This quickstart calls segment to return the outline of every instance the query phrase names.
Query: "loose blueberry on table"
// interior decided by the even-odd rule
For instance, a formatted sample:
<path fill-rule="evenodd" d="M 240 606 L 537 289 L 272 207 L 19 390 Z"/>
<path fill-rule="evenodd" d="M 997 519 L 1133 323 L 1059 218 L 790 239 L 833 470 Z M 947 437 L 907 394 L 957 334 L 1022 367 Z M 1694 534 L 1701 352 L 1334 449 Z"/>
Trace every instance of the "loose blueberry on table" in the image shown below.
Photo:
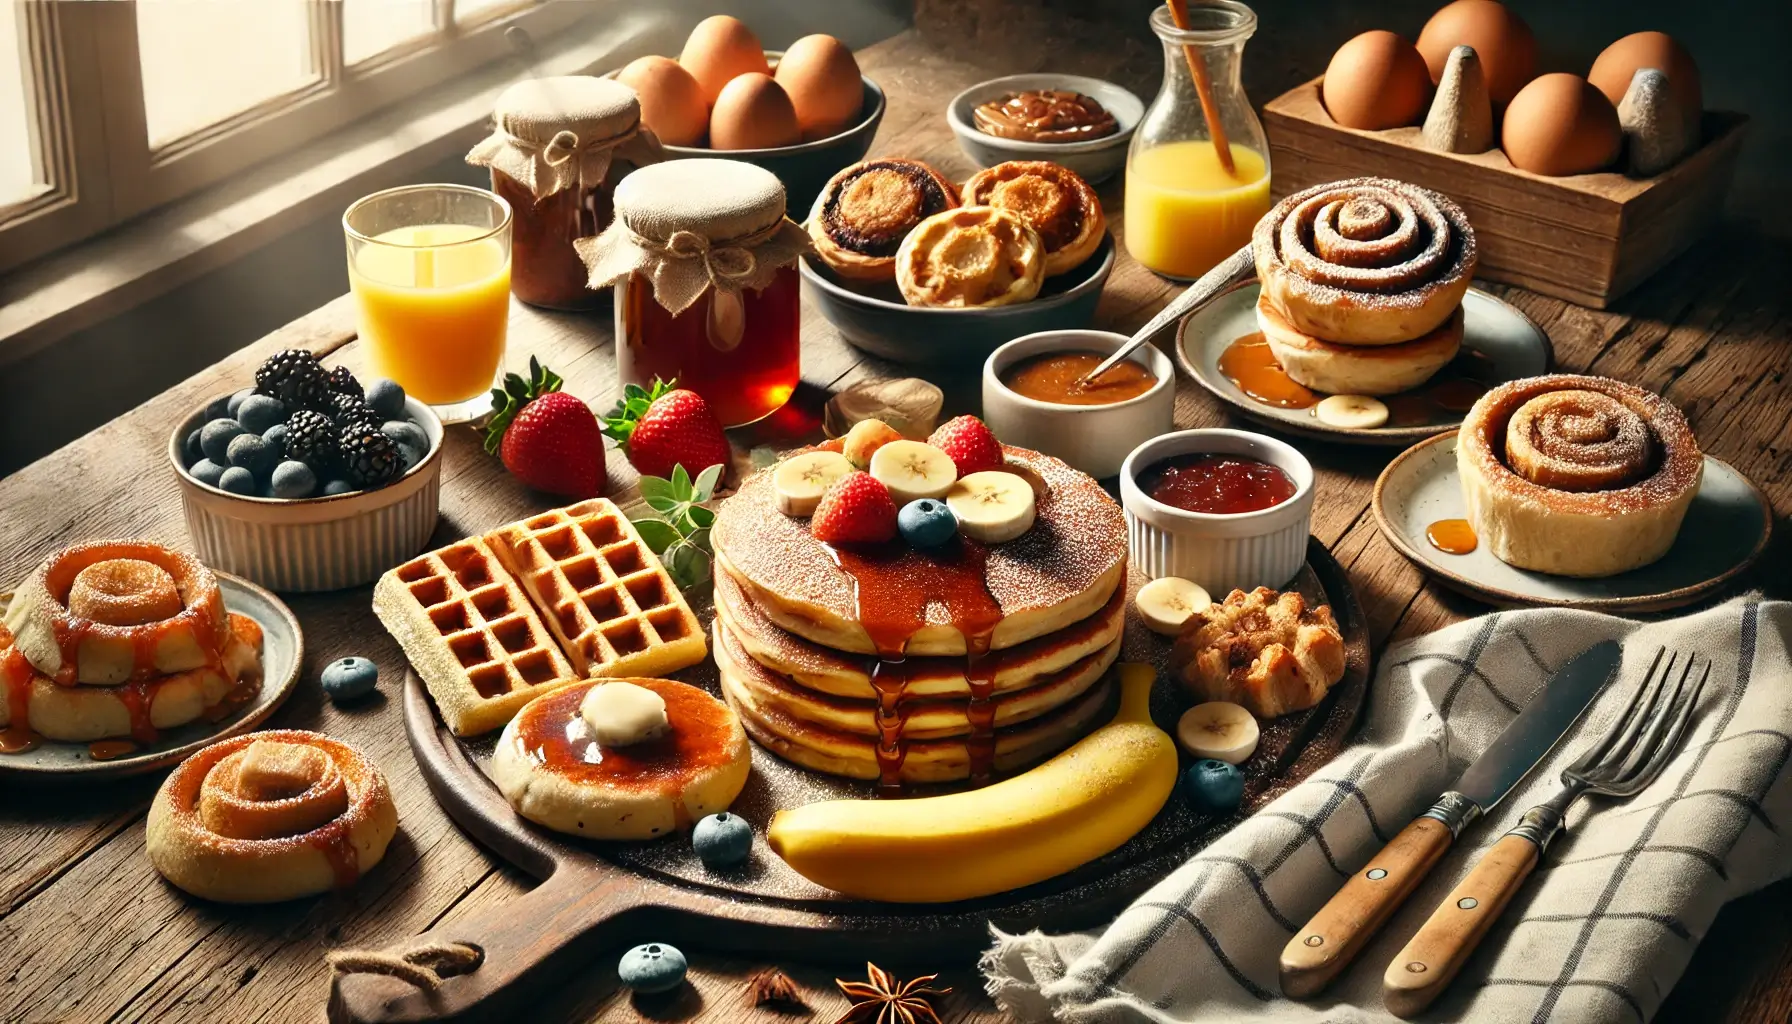
<path fill-rule="evenodd" d="M 1194 763 L 1183 776 L 1183 794 L 1191 808 L 1199 813 L 1209 815 L 1226 815 L 1237 809 L 1243 799 L 1243 775 L 1236 766 L 1214 759 L 1202 759 Z"/>
<path fill-rule="evenodd" d="M 753 835 L 751 826 L 740 816 L 725 811 L 704 817 L 695 824 L 692 836 L 694 850 L 705 865 L 711 868 L 726 868 L 735 866 L 745 861 L 750 853 Z"/>
<path fill-rule="evenodd" d="M 407 415 L 403 388 L 383 377 L 364 387 L 345 366 L 325 369 L 311 352 L 295 349 L 278 353 L 256 369 L 256 385 L 219 398 L 206 407 L 205 422 L 183 440 L 183 467 L 195 481 L 235 494 L 287 500 L 339 495 L 386 486 L 419 464 L 430 450 L 427 431 Z"/>
<path fill-rule="evenodd" d="M 356 656 L 346 656 L 328 663 L 321 672 L 320 682 L 325 694 L 334 702 L 350 701 L 366 696 L 376 688 L 378 679 L 377 665 L 369 659 Z"/>

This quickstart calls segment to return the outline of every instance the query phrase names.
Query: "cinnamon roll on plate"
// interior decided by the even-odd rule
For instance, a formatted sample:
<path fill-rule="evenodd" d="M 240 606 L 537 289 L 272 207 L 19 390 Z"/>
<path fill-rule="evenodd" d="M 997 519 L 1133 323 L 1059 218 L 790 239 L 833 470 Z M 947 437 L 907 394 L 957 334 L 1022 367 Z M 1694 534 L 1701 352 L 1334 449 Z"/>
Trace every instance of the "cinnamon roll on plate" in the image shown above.
<path fill-rule="evenodd" d="M 1479 540 L 1497 559 L 1516 567 L 1563 576 L 1603 578 L 1653 563 L 1669 551 L 1701 482 L 1705 460 L 1682 412 L 1661 396 L 1628 384 L 1600 377 L 1556 374 L 1510 382 L 1487 392 L 1472 408 L 1458 431 L 1457 463 L 1469 520 Z"/>
<path fill-rule="evenodd" d="M 1256 306 L 1257 319 L 1269 349 L 1289 377 L 1306 387 L 1330 394 L 1384 396 L 1406 391 L 1423 384 L 1454 358 L 1462 345 L 1465 315 L 1459 306 L 1441 325 L 1419 338 L 1391 345 L 1349 345 L 1333 343 L 1299 331 L 1269 302 L 1267 292 L 1260 296 Z"/>
<path fill-rule="evenodd" d="M 972 176 L 961 191 L 965 207 L 988 206 L 1015 213 L 1039 234 L 1045 252 L 1044 275 L 1050 278 L 1077 268 L 1095 253 L 1107 229 L 1104 214 L 1096 193 L 1084 179 L 1064 166 L 1047 161 L 1009 161 L 992 166 Z"/>
<path fill-rule="evenodd" d="M 894 279 L 897 250 L 911 230 L 926 218 L 960 205 L 956 187 L 935 169 L 920 161 L 898 158 L 881 158 L 853 164 L 836 173 L 821 191 L 806 227 L 815 245 L 816 256 L 839 276 L 855 280 L 884 281 Z"/>

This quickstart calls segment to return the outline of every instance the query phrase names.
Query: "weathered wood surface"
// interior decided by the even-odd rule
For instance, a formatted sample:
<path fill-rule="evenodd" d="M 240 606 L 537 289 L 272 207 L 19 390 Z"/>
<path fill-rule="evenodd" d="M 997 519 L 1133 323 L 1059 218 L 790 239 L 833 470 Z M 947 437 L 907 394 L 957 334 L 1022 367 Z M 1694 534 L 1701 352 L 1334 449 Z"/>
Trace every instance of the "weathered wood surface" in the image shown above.
<path fill-rule="evenodd" d="M 282 906 L 234 909 L 188 899 L 156 877 L 143 852 L 143 816 L 155 780 L 77 790 L 7 785 L 0 800 L 0 1021 L 315 1021 L 325 992 L 324 951 L 342 947 L 379 948 L 439 923 L 500 913 L 531 881 L 474 846 L 431 800 L 405 742 L 395 692 L 402 673 L 401 654 L 369 614 L 369 589 L 289 599 L 308 633 L 307 680 L 330 659 L 354 652 L 380 661 L 386 697 L 350 708 L 334 708 L 309 681 L 269 724 L 322 730 L 356 743 L 384 767 L 396 792 L 403 828 L 383 864 L 348 892 Z M 1750 582 L 1781 598 L 1792 594 L 1785 515 L 1792 502 L 1792 390 L 1785 378 L 1792 327 L 1792 246 L 1738 230 L 1694 250 L 1611 311 L 1592 311 L 1522 291 L 1496 288 L 1550 332 L 1561 367 L 1603 373 L 1663 391 L 1686 410 L 1707 450 L 1747 473 L 1769 493 L 1782 529 Z M 184 546 L 187 537 L 164 449 L 171 423 L 208 397 L 240 387 L 262 358 L 285 347 L 308 346 L 358 370 L 365 364 L 347 298 L 333 302 L 0 483 L 0 578 L 15 579 L 55 547 L 78 539 L 127 534 Z M 1017 58 L 950 56 L 937 39 L 910 32 L 862 52 L 862 61 L 889 93 L 890 105 L 875 152 L 920 157 L 961 178 L 971 171 L 939 117 L 946 97 L 983 77 L 1045 66 L 1114 78 L 1147 92 L 1156 72 L 1156 51 L 1079 36 L 1075 48 L 1040 41 Z M 1351 573 L 1379 646 L 1486 610 L 1427 582 L 1378 535 L 1367 507 L 1373 480 L 1392 452 L 1302 442 L 1320 471 L 1313 529 Z M 1792 1017 L 1792 885 L 1782 885 L 1725 910 L 1657 1019 L 1674 1022 L 1782 1022 Z M 615 950 L 594 950 L 586 972 L 542 998 L 532 1020 L 833 1020 L 845 1005 L 829 979 L 863 971 L 847 949 L 837 965 L 780 964 L 804 987 L 813 1018 L 752 1011 L 744 981 L 760 964 L 694 954 L 693 984 L 670 998 L 635 999 L 617 990 Z M 539 354 L 566 375 L 568 390 L 602 409 L 616 394 L 608 318 L 547 314 L 518 306 L 511 315 L 512 360 Z M 438 541 L 489 527 L 552 503 L 515 485 L 465 428 L 450 431 Z M 796 409 L 735 437 L 741 448 L 809 430 L 826 389 L 903 370 L 859 355 L 811 312 L 805 320 L 804 379 Z M 1101 301 L 1101 324 L 1123 331 L 1144 323 L 1172 289 L 1123 257 Z M 941 979 L 957 991 L 942 1004 L 946 1021 L 1000 1020 L 965 964 Z M 1178 427 L 1227 423 L 1222 407 L 1186 379 L 1178 384 Z M 974 375 L 942 376 L 950 412 L 976 409 Z M 613 495 L 627 500 L 634 474 L 612 457 Z M 888 965 L 907 975 L 950 965 Z M 1111 212 L 1118 213 L 1118 184 L 1102 192 Z"/>

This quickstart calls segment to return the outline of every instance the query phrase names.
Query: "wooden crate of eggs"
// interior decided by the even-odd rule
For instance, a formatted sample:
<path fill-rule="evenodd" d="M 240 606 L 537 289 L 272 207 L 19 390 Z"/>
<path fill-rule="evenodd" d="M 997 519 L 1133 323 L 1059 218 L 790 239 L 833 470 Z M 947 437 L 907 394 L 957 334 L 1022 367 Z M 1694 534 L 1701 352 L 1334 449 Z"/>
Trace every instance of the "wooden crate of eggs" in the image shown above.
<path fill-rule="evenodd" d="M 1431 16 L 1414 44 L 1389 31 L 1368 31 L 1340 46 L 1323 75 L 1277 98 L 1264 108 L 1277 197 L 1318 183 L 1364 175 L 1397 177 L 1445 193 L 1465 208 L 1481 245 L 1478 275 L 1602 309 L 1682 252 L 1719 218 L 1747 121 L 1743 114 L 1703 111 L 1697 65 L 1683 47 L 1660 32 L 1638 32 L 1613 42 L 1582 75 L 1536 72 L 1536 41 L 1524 21 L 1496 0 L 1455 0 Z"/>

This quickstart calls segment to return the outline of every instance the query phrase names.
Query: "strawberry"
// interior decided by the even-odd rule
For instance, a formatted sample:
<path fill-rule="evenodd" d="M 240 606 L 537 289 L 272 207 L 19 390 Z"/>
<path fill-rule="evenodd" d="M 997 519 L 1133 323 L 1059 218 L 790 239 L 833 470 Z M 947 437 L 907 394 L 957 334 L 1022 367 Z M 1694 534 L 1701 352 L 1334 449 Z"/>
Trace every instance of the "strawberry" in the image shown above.
<path fill-rule="evenodd" d="M 1004 449 L 989 428 L 978 418 L 970 415 L 961 415 L 939 426 L 928 439 L 929 444 L 946 452 L 953 461 L 960 478 L 975 472 L 1003 469 L 1005 462 Z"/>
<path fill-rule="evenodd" d="M 897 534 L 897 509 L 886 486 L 866 472 L 854 471 L 834 482 L 822 496 L 810 520 L 810 531 L 817 540 L 835 544 L 872 544 L 890 541 Z"/>
<path fill-rule="evenodd" d="M 625 397 L 604 420 L 604 433 L 620 442 L 633 466 L 643 475 L 670 478 L 674 466 L 682 465 L 693 478 L 713 464 L 729 465 L 732 452 L 720 422 L 701 396 L 656 379 L 651 391 L 632 384 L 625 388 Z"/>
<path fill-rule="evenodd" d="M 493 390 L 494 415 L 485 430 L 485 451 L 499 455 L 508 472 L 533 489 L 576 499 L 599 496 L 606 484 L 604 445 L 596 417 L 584 402 L 559 390 L 563 380 L 532 357 L 528 381 L 513 373 L 506 376 L 503 388 Z"/>

